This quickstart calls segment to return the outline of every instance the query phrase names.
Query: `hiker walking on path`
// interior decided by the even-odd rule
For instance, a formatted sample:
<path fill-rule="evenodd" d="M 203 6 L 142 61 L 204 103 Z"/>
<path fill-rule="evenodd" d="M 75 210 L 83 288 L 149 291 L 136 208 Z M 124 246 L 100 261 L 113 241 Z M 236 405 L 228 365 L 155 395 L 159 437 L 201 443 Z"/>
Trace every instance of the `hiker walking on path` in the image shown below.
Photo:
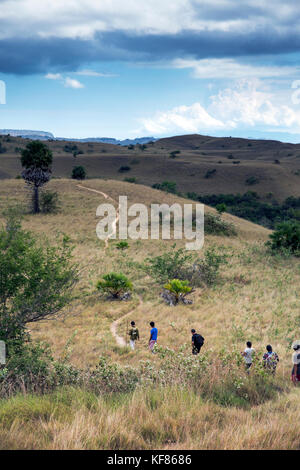
<path fill-rule="evenodd" d="M 298 340 L 294 342 L 292 347 L 293 347 L 294 352 L 292 356 L 293 369 L 292 370 L 292 380 L 295 386 L 300 382 L 300 340 Z"/>
<path fill-rule="evenodd" d="M 194 329 L 191 330 L 192 336 L 192 354 L 195 355 L 199 354 L 202 347 L 204 343 L 204 338 L 200 334 L 196 333 L 196 330 Z"/>
<path fill-rule="evenodd" d="M 149 349 L 152 353 L 156 352 L 154 350 L 155 346 L 157 343 L 158 331 L 156 327 L 154 322 L 150 322 L 151 329 L 150 334 L 149 345 Z"/>
<path fill-rule="evenodd" d="M 246 348 L 241 354 L 242 354 L 245 360 L 246 370 L 249 374 L 249 369 L 250 369 L 253 363 L 253 357 L 255 353 L 255 349 L 252 348 L 252 344 L 249 340 L 246 344 L 247 347 Z"/>
<path fill-rule="evenodd" d="M 275 374 L 278 362 L 279 362 L 279 358 L 276 352 L 274 352 L 271 345 L 267 345 L 266 348 L 267 352 L 263 355 L 263 364 L 265 368 L 269 370 L 274 374 Z"/>
<path fill-rule="evenodd" d="M 135 348 L 135 342 L 140 339 L 139 332 L 138 328 L 136 326 L 134 321 L 132 321 L 131 324 L 131 328 L 128 333 L 128 334 L 130 338 L 130 344 L 131 350 L 134 350 Z"/>

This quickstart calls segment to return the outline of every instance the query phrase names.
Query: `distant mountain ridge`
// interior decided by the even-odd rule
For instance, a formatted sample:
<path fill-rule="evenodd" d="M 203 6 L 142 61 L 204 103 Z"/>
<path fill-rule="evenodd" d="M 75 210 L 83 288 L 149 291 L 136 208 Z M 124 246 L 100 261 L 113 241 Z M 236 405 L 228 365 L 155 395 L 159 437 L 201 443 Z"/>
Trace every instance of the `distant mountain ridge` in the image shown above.
<path fill-rule="evenodd" d="M 10 135 L 14 137 L 19 137 L 28 138 L 34 140 L 53 140 L 64 141 L 87 142 L 94 142 L 125 146 L 139 144 L 146 144 L 151 141 L 156 141 L 157 139 L 153 137 L 144 137 L 132 139 L 128 139 L 120 140 L 114 138 L 102 137 L 95 137 L 79 139 L 75 138 L 55 137 L 52 133 L 43 131 L 29 130 L 4 129 L 0 129 L 0 135 Z"/>

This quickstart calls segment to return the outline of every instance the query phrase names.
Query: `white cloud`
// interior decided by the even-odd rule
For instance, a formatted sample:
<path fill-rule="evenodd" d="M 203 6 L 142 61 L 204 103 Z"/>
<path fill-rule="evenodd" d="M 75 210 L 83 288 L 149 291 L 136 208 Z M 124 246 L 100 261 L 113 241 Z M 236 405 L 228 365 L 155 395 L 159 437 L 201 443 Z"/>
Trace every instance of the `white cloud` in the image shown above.
<path fill-rule="evenodd" d="M 54 73 L 56 74 L 50 73 L 49 73 L 46 75 L 45 76 L 46 79 L 55 80 L 60 80 L 62 79 L 62 75 L 59 73 Z"/>
<path fill-rule="evenodd" d="M 66 77 L 66 79 L 64 81 L 64 86 L 68 88 L 80 89 L 85 87 L 84 86 L 82 83 L 75 79 L 69 78 L 71 77 Z"/>
<path fill-rule="evenodd" d="M 98 31 L 102 32 L 119 30 L 126 31 L 136 31 L 142 33 L 160 34 L 177 33 L 183 31 L 202 31 L 251 32 L 274 25 L 279 33 L 289 32 L 291 22 L 294 28 L 299 29 L 295 21 L 298 11 L 298 4 L 293 0 L 276 0 L 270 1 L 243 0 L 243 7 L 235 0 L 150 0 L 146 2 L 139 0 L 102 0 L 97 2 L 93 0 L 53 0 L 45 2 L 38 0 L 1 0 L 0 22 L 2 21 L 0 38 L 16 36 L 31 37 L 34 30 L 38 36 L 49 37 L 54 36 L 76 38 L 90 38 Z"/>
<path fill-rule="evenodd" d="M 159 112 L 152 118 L 142 120 L 143 129 L 148 132 L 152 133 L 156 135 L 162 134 L 182 132 L 187 133 L 195 133 L 199 131 L 199 129 L 219 129 L 224 127 L 224 124 L 219 120 L 213 117 L 202 107 L 200 103 L 195 103 L 190 106 L 179 106 L 165 112 Z"/>
<path fill-rule="evenodd" d="M 45 75 L 46 80 L 47 79 L 60 81 L 64 86 L 68 88 L 79 89 L 84 88 L 84 84 L 83 84 L 79 81 L 70 77 L 64 77 L 59 73 L 54 73 L 56 74 L 50 73 L 49 73 Z"/>
<path fill-rule="evenodd" d="M 87 69 L 83 70 L 80 71 L 76 72 L 74 72 L 78 75 L 85 76 L 98 77 L 111 78 L 109 77 L 114 77 L 118 76 L 114 74 L 97 72 L 93 70 Z"/>
<path fill-rule="evenodd" d="M 255 78 L 264 78 L 275 77 L 292 76 L 299 73 L 300 67 L 278 66 L 262 66 L 242 63 L 230 58 L 223 58 L 221 59 L 204 59 L 200 60 L 178 59 L 174 60 L 171 65 L 175 68 L 180 69 L 192 69 L 192 77 L 200 79 L 237 79 L 247 77 L 248 79 Z"/>
<path fill-rule="evenodd" d="M 199 103 L 195 103 L 190 106 L 180 106 L 167 111 L 157 112 L 155 116 L 141 120 L 142 128 L 139 133 L 149 132 L 155 135 L 170 135 L 176 133 L 202 133 L 213 132 L 221 129 L 225 130 L 254 129 L 294 133 L 300 133 L 300 109 L 292 106 L 291 96 L 289 106 L 283 96 L 265 91 L 260 81 L 241 80 L 232 88 L 227 88 L 219 91 L 219 93 L 210 97 L 210 104 L 206 109 Z"/>

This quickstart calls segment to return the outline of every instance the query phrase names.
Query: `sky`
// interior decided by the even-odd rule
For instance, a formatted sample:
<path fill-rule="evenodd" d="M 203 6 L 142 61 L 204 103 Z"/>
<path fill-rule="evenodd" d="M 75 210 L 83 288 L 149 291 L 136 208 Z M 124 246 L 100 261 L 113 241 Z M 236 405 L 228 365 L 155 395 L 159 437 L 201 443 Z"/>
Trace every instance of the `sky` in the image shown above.
<path fill-rule="evenodd" d="M 205 135 L 268 138 L 300 143 L 300 12 L 298 0 L 178 0 L 22 0 L 0 0 L 0 128 L 41 130 L 51 132 L 57 137 L 79 138 L 96 137 L 114 137 L 120 139 L 147 136 L 160 137 L 196 133 Z"/>

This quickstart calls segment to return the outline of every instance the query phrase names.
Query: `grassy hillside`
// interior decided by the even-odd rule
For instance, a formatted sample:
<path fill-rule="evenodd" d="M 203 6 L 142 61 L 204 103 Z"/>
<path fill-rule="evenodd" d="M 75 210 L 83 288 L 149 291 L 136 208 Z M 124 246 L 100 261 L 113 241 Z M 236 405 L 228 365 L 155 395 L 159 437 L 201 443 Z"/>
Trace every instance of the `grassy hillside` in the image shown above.
<path fill-rule="evenodd" d="M 69 234 L 75 246 L 75 257 L 80 266 L 80 281 L 76 288 L 76 300 L 65 310 L 60 318 L 30 326 L 32 337 L 49 343 L 56 358 L 63 357 L 67 350 L 71 363 L 79 367 L 94 367 L 102 354 L 121 365 L 137 366 L 140 361 L 149 361 L 159 367 L 161 356 L 151 356 L 147 349 L 149 333 L 149 321 L 154 320 L 159 328 L 159 344 L 179 353 L 183 344 L 189 344 L 191 327 L 198 329 L 205 338 L 204 354 L 213 355 L 223 350 L 227 353 L 243 350 L 245 340 L 251 340 L 259 353 L 270 342 L 281 358 L 277 375 L 279 393 L 270 401 L 244 409 L 234 406 L 226 406 L 204 398 L 195 391 L 188 391 L 181 387 L 139 390 L 120 396 L 103 396 L 74 389 L 65 389 L 43 397 L 18 397 L 0 402 L 0 448 L 188 448 L 300 448 L 299 388 L 295 390 L 290 384 L 291 360 L 291 341 L 300 336 L 299 296 L 300 276 L 299 259 L 274 257 L 267 254 L 264 244 L 270 231 L 225 213 L 224 220 L 233 223 L 237 230 L 237 237 L 205 236 L 205 249 L 214 246 L 228 254 L 229 264 L 222 269 L 220 281 L 213 287 L 199 288 L 193 295 L 193 304 L 173 308 L 165 305 L 159 295 L 161 287 L 133 264 L 172 250 L 173 241 L 129 241 L 129 249 L 123 252 L 116 249 L 116 242 L 110 241 L 108 247 L 96 237 L 96 207 L 105 200 L 103 196 L 86 188 L 102 191 L 117 201 L 119 195 L 127 195 L 130 203 L 186 203 L 190 201 L 143 186 L 109 180 L 89 180 L 80 184 L 74 180 L 51 180 L 47 187 L 60 193 L 61 210 L 58 214 L 24 215 L 24 227 L 53 241 L 57 231 Z M 101 298 L 95 288 L 96 281 L 104 274 L 111 271 L 121 271 L 131 279 L 134 285 L 133 299 L 126 302 L 112 302 Z M 23 203 L 29 193 L 22 181 L 10 179 L 0 182 L 0 210 L 12 203 Z M 115 326 L 118 335 L 124 338 L 128 322 L 135 319 L 140 330 L 141 340 L 134 353 L 118 346 L 112 332 L 112 325 L 117 319 Z M 219 371 L 210 371 L 211 380 L 218 380 Z M 244 373 L 241 368 L 241 380 L 247 380 Z M 184 241 L 177 241 L 177 247 L 184 246 Z M 207 212 L 215 213 L 214 209 L 206 208 Z"/>
<path fill-rule="evenodd" d="M 190 136 L 179 136 L 161 140 L 143 147 L 138 145 L 133 148 L 99 143 L 85 143 L 57 141 L 49 141 L 48 144 L 54 154 L 53 173 L 55 177 L 69 178 L 74 165 L 83 165 L 87 170 L 88 178 L 104 178 L 122 180 L 129 177 L 135 178 L 138 183 L 151 186 L 164 180 L 177 182 L 177 190 L 183 193 L 194 192 L 198 195 L 228 193 L 244 193 L 250 190 L 257 192 L 263 199 L 271 192 L 276 200 L 281 201 L 290 196 L 299 196 L 300 168 L 300 144 L 295 145 L 273 141 L 240 139 L 234 138 L 219 138 L 197 135 Z M 18 150 L 25 147 L 27 140 L 25 139 L 2 136 L 0 142 L 6 151 L 0 154 L 0 178 L 15 178 L 21 170 Z M 120 167 L 129 167 L 129 171 L 119 173 Z M 76 149 L 72 150 L 72 145 L 76 145 Z M 254 184 L 246 183 L 250 179 Z"/>

